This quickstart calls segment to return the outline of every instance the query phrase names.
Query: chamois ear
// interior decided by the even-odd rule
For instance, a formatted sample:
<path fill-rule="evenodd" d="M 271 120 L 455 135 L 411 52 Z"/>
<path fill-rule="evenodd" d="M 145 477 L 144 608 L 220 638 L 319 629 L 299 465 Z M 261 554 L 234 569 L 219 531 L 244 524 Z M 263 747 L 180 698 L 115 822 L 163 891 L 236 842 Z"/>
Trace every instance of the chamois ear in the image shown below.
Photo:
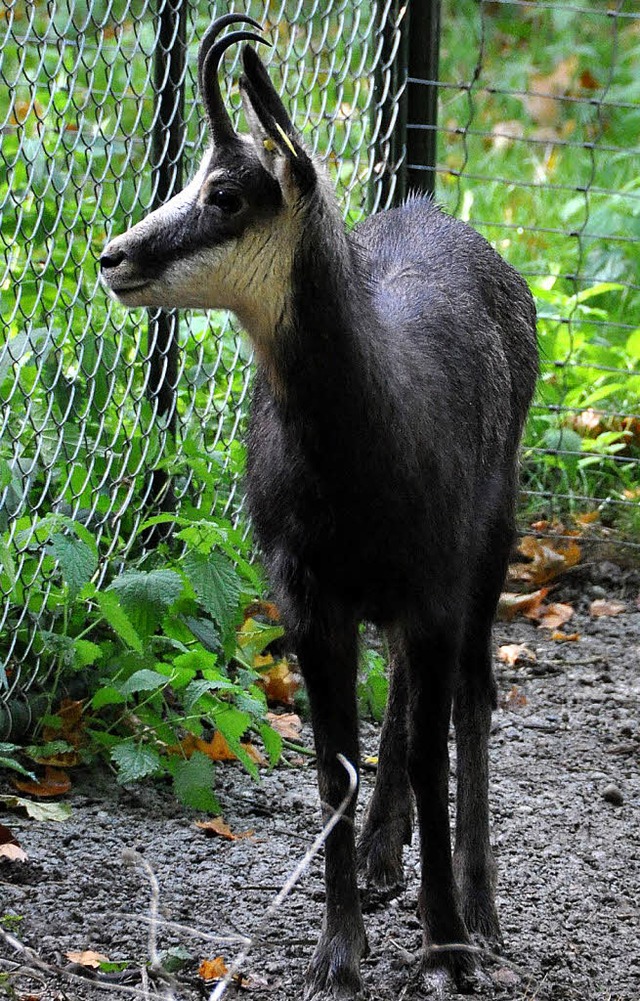
<path fill-rule="evenodd" d="M 304 148 L 287 112 L 269 77 L 266 69 L 253 48 L 245 46 L 243 50 L 244 74 L 240 81 L 243 106 L 251 134 L 264 167 L 279 181 L 287 200 L 294 200 L 309 193 L 316 186 L 317 176 L 313 162 Z"/>

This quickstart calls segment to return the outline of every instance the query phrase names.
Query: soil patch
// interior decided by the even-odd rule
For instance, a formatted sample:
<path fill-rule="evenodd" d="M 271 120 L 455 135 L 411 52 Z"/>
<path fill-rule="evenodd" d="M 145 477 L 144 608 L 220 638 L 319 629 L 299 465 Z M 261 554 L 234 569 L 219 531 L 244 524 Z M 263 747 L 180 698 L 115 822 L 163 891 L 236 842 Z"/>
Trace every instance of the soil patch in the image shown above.
<path fill-rule="evenodd" d="M 639 898 L 640 878 L 640 740 L 639 707 L 640 615 L 632 592 L 623 593 L 629 610 L 614 617 L 591 618 L 587 608 L 594 597 L 620 597 L 620 590 L 582 583 L 560 597 L 574 600 L 577 611 L 566 631 L 580 634 L 577 642 L 552 642 L 549 633 L 524 620 L 496 625 L 495 644 L 525 643 L 537 659 L 512 666 L 496 665 L 501 696 L 491 743 L 493 837 L 499 870 L 498 905 L 505 941 L 502 956 L 484 962 L 486 980 L 478 990 L 484 998 L 566 1001 L 637 1001 L 640 997 Z M 91 949 L 139 968 L 148 959 L 149 878 L 123 860 L 123 849 L 133 848 L 149 863 L 158 879 L 160 915 L 159 950 L 181 947 L 192 956 L 176 974 L 175 997 L 181 1001 L 207 997 L 210 990 L 196 975 L 201 960 L 221 955 L 230 963 L 239 947 L 211 936 L 259 936 L 244 966 L 245 985 L 227 995 L 288 1001 L 302 996 L 304 973 L 320 927 L 323 900 L 322 859 L 317 857 L 267 927 L 260 926 L 265 910 L 320 828 L 313 762 L 279 768 L 256 785 L 237 765 L 219 766 L 217 791 L 227 824 L 236 832 L 254 831 L 251 837 L 236 841 L 209 839 L 192 824 L 196 817 L 155 786 L 120 789 L 107 777 L 87 776 L 72 797 L 73 818 L 62 824 L 33 823 L 11 814 L 2 816 L 29 855 L 28 863 L 0 863 L 0 915 L 16 916 L 15 935 L 48 962 L 65 965 L 65 952 Z M 362 965 L 366 996 L 374 1001 L 430 997 L 417 971 L 421 934 L 416 912 L 419 868 L 416 838 L 405 854 L 406 892 L 390 901 L 365 900 L 370 955 Z M 43 974 L 42 980 L 12 977 L 0 990 L 15 989 L 17 999 L 131 997 L 142 983 L 98 985 Z M 363 753 L 376 754 L 377 727 L 363 726 Z M 0 943 L 0 975 L 18 957 L 6 943 Z M 360 810 L 373 787 L 374 775 L 364 770 Z"/>

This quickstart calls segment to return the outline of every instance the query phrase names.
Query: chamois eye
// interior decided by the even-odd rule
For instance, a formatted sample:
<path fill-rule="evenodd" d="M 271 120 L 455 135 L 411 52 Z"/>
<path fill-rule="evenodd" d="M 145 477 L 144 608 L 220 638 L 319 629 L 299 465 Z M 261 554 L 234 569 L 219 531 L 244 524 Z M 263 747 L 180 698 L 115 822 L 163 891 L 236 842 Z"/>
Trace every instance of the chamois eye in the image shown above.
<path fill-rule="evenodd" d="M 223 188 L 211 188 L 206 197 L 206 204 L 216 207 L 226 214 L 235 214 L 243 207 L 243 201 L 241 197 L 237 192 Z"/>

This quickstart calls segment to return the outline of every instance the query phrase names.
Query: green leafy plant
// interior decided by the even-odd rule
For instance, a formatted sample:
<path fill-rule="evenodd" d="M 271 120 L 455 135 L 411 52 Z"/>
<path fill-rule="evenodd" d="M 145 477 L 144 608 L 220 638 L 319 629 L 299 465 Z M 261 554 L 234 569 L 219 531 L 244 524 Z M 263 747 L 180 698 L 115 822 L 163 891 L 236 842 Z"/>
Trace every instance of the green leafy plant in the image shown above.
<path fill-rule="evenodd" d="M 24 563 L 21 575 L 5 574 L 17 637 L 16 656 L 28 643 L 50 679 L 46 689 L 50 708 L 43 719 L 50 742 L 36 751 L 40 758 L 71 750 L 63 716 L 54 714 L 56 702 L 79 679 L 86 708 L 82 729 L 81 754 L 86 758 L 98 753 L 112 762 L 122 783 L 150 776 L 168 776 L 182 802 L 215 812 L 214 763 L 207 754 L 209 735 L 218 730 L 230 750 L 254 777 L 258 769 L 243 739 L 254 733 L 264 746 L 271 766 L 278 761 L 282 740 L 266 721 L 266 700 L 250 661 L 237 646 L 236 628 L 242 621 L 244 606 L 261 591 L 261 576 L 248 560 L 248 544 L 229 522 L 159 516 L 140 526 L 140 532 L 172 520 L 175 527 L 173 543 L 133 560 L 110 580 L 101 576 L 101 552 L 88 529 L 65 516 L 51 515 L 22 526 L 15 539 Z M 16 745 L 3 745 L 3 765 L 27 773 L 15 757 Z M 35 621 L 21 615 L 25 578 L 31 580 L 28 601 L 34 603 Z M 279 632 L 272 627 L 264 632 L 263 647 Z M 252 642 L 258 652 L 261 648 L 259 636 Z M 62 740 L 50 743 L 57 730 Z"/>

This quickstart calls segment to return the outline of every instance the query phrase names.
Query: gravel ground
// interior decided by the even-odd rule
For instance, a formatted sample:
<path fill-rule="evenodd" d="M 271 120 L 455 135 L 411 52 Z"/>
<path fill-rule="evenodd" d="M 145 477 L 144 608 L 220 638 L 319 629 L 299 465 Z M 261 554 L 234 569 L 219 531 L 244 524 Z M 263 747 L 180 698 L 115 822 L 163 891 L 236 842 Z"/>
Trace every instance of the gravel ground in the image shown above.
<path fill-rule="evenodd" d="M 496 625 L 496 645 L 525 642 L 538 658 L 527 665 L 497 666 L 502 703 L 495 715 L 491 747 L 493 836 L 499 870 L 498 905 L 505 941 L 503 955 L 484 960 L 485 981 L 478 991 L 485 998 L 566 1001 L 637 1001 L 640 997 L 640 769 L 639 764 L 640 622 L 637 573 L 621 582 L 613 576 L 595 585 L 582 581 L 559 597 L 575 602 L 576 614 L 565 630 L 581 634 L 578 642 L 557 642 L 525 619 Z M 122 858 L 125 847 L 138 851 L 157 875 L 161 915 L 184 928 L 160 927 L 159 949 L 181 946 L 192 956 L 176 975 L 175 998 L 185 1001 L 208 996 L 209 990 L 196 975 L 200 960 L 222 954 L 230 962 L 237 946 L 208 940 L 205 936 L 242 934 L 260 937 L 243 965 L 244 987 L 228 993 L 283 1001 L 302 997 L 304 976 L 322 916 L 321 859 L 316 858 L 277 913 L 260 926 L 266 909 L 320 826 L 313 763 L 279 768 L 256 785 L 236 764 L 218 768 L 218 793 L 227 822 L 235 832 L 253 831 L 253 836 L 232 842 L 207 838 L 192 825 L 196 817 L 155 786 L 121 790 L 107 777 L 85 776 L 72 797 L 73 815 L 67 823 L 47 824 L 2 816 L 29 855 L 28 863 L 0 863 L 1 914 L 20 916 L 16 934 L 46 961 L 64 965 L 66 951 L 92 949 L 136 966 L 148 957 L 149 878 Z M 364 898 L 370 954 L 363 964 L 364 995 L 373 1001 L 431 997 L 419 975 L 420 928 L 416 915 L 419 866 L 415 841 L 405 854 L 407 885 L 404 895 L 382 902 Z M 134 997 L 145 985 L 140 981 L 104 986 L 45 974 L 39 979 L 12 976 L 0 989 L 19 1001 Z M 593 597 L 622 597 L 628 606 L 624 615 L 593 619 L 587 611 Z M 365 753 L 375 753 L 377 729 L 367 724 L 362 735 Z M 0 974 L 17 955 L 0 941 Z M 365 771 L 361 804 L 366 801 L 375 776 Z"/>

